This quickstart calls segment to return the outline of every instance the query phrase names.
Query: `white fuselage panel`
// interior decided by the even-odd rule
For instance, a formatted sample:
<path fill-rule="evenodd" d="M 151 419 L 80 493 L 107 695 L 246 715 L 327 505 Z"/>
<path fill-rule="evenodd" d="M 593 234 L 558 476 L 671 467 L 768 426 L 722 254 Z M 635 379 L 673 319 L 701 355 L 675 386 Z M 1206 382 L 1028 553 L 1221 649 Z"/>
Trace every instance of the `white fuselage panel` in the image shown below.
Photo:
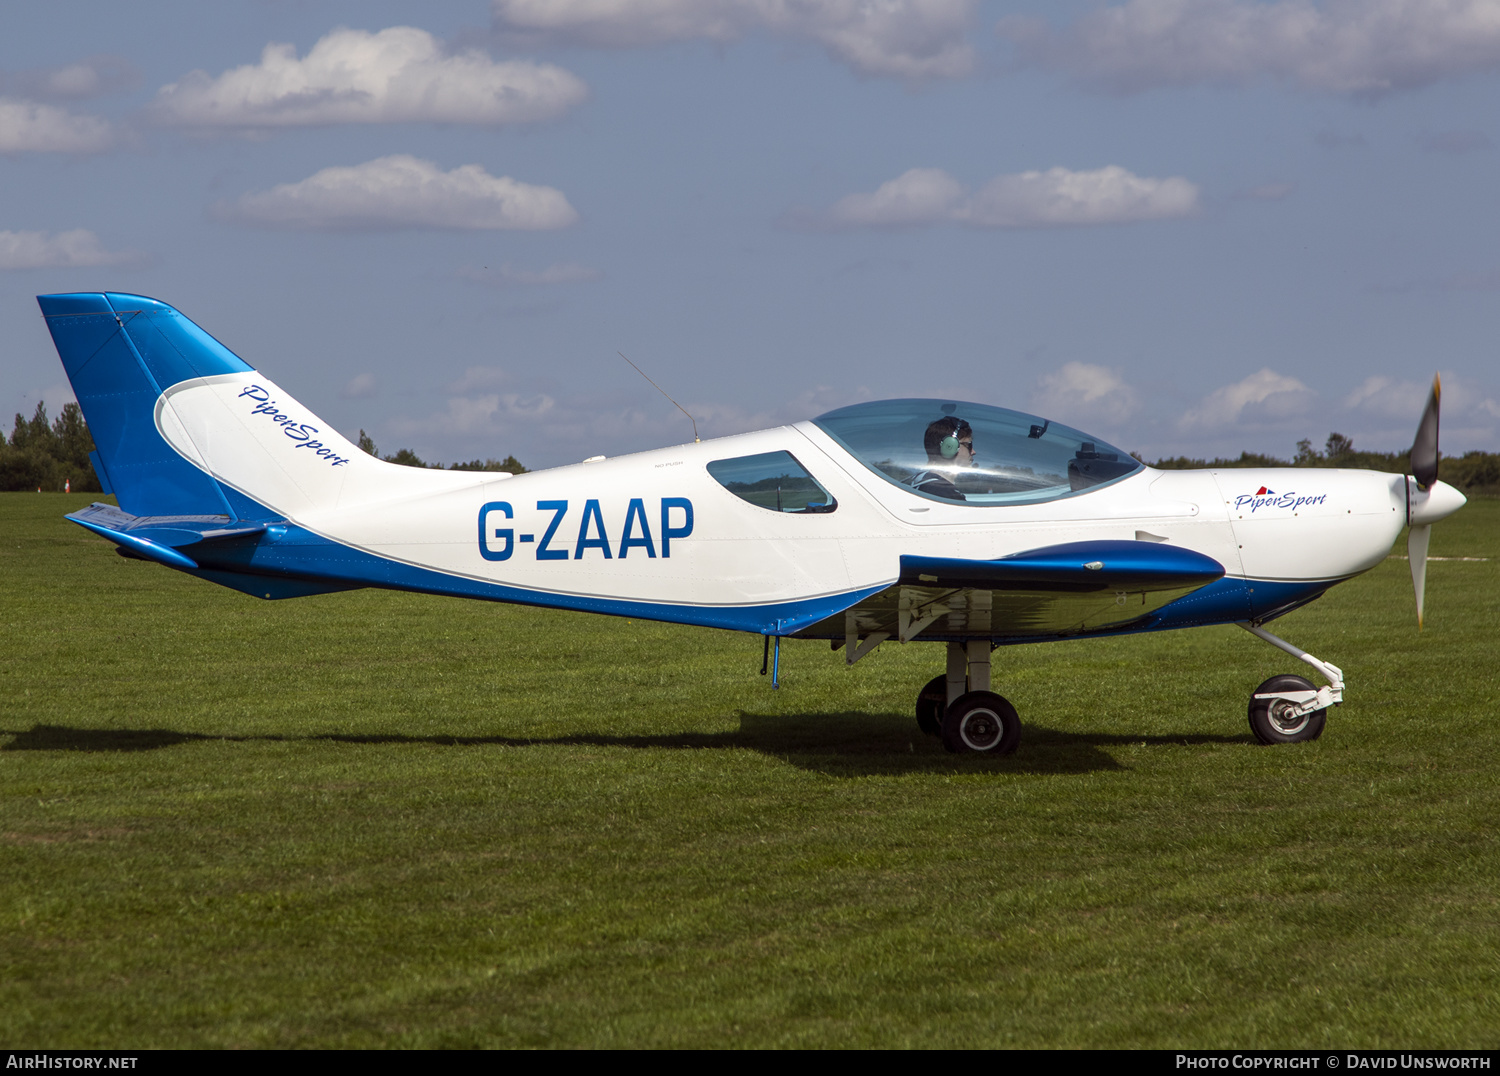
<path fill-rule="evenodd" d="M 710 606 L 785 602 L 881 586 L 897 579 L 901 555 L 986 560 L 1058 543 L 1124 539 L 1171 543 L 1215 558 L 1231 576 L 1283 580 L 1336 580 L 1367 569 L 1382 558 L 1405 523 L 1403 479 L 1369 472 L 1311 470 L 1140 471 L 1113 484 L 1041 504 L 984 507 L 920 498 L 867 469 L 811 422 L 516 476 L 403 468 L 366 455 L 257 372 L 186 381 L 165 392 L 157 406 L 157 428 L 178 453 L 219 480 L 316 534 L 383 557 L 445 573 L 551 594 Z M 792 453 L 838 503 L 832 512 L 782 513 L 757 506 L 732 493 L 707 472 L 712 461 L 778 451 Z"/>

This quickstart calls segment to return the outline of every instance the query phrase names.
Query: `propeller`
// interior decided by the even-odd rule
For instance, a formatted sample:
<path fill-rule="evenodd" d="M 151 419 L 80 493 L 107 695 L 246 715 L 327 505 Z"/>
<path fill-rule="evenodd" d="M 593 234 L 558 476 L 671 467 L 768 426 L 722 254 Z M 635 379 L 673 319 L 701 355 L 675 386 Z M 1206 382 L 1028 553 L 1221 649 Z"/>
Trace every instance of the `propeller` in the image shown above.
<path fill-rule="evenodd" d="M 1441 389 L 1440 375 L 1435 375 L 1432 390 L 1422 416 L 1410 454 L 1412 473 L 1417 480 L 1420 490 L 1429 490 L 1437 480 L 1438 468 L 1439 411 Z"/>
<path fill-rule="evenodd" d="M 1426 563 L 1431 531 L 1431 524 L 1410 526 L 1408 536 L 1408 555 L 1414 590 L 1417 612 L 1419 631 L 1422 630 L 1425 584 Z"/>
<path fill-rule="evenodd" d="M 1440 375 L 1435 375 L 1432 390 L 1420 421 L 1410 454 L 1410 463 L 1418 492 L 1429 495 L 1437 481 L 1439 454 Z M 1419 513 L 1414 511 L 1412 490 L 1408 484 L 1408 556 L 1416 601 L 1419 631 L 1422 630 L 1427 555 L 1431 536 L 1431 523 L 1418 523 Z"/>

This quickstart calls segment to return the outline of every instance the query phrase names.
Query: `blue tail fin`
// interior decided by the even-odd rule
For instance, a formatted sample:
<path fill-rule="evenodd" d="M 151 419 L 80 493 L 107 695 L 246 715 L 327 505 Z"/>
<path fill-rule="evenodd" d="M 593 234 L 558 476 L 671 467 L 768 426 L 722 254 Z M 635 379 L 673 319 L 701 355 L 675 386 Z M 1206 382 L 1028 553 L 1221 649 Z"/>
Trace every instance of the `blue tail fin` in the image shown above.
<path fill-rule="evenodd" d="M 75 293 L 38 296 L 38 301 L 97 448 L 105 488 L 113 491 L 125 512 L 139 516 L 222 514 L 237 517 L 219 484 L 169 446 L 157 429 L 153 411 L 164 390 L 180 382 L 221 374 L 249 372 L 253 369 L 172 307 L 151 298 L 119 293 Z"/>

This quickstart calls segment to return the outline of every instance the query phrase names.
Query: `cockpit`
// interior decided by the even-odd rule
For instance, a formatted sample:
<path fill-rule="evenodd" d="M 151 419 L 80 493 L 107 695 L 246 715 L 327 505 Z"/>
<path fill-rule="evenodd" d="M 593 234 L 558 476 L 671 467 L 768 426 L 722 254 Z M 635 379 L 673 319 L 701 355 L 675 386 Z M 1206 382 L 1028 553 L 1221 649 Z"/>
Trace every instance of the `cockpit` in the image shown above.
<path fill-rule="evenodd" d="M 1076 495 L 1116 482 L 1143 468 L 1132 456 L 1090 435 L 1046 419 L 998 407 L 942 400 L 906 399 L 859 404 L 831 411 L 812 421 L 875 474 L 917 496 L 931 500 L 980 506 L 1033 504 Z"/>

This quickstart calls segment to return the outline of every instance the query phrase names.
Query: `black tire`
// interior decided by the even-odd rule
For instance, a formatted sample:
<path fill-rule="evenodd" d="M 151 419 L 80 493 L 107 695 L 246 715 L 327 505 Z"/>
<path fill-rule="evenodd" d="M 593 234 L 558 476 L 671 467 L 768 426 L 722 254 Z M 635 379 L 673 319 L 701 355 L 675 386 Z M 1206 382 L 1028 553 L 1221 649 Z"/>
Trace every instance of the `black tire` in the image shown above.
<path fill-rule="evenodd" d="M 1299 691 L 1316 690 L 1311 681 L 1297 675 L 1279 675 L 1264 681 L 1251 696 L 1248 712 L 1250 729 L 1259 742 L 1266 745 L 1306 742 L 1316 740 L 1324 731 L 1327 713 L 1326 707 L 1294 718 L 1284 717 L 1283 712 L 1292 708 L 1286 700 L 1258 699 L 1253 695 L 1277 691 Z"/>
<path fill-rule="evenodd" d="M 945 675 L 939 675 L 931 680 L 922 688 L 917 697 L 915 711 L 918 727 L 924 734 L 935 737 L 941 736 L 942 720 L 947 704 L 946 692 L 947 688 Z"/>
<path fill-rule="evenodd" d="M 945 748 L 951 752 L 1007 755 L 1015 751 L 1020 741 L 1021 725 L 1016 709 L 1006 699 L 992 692 L 972 691 L 962 695 L 946 710 L 942 724 L 942 737 Z"/>

